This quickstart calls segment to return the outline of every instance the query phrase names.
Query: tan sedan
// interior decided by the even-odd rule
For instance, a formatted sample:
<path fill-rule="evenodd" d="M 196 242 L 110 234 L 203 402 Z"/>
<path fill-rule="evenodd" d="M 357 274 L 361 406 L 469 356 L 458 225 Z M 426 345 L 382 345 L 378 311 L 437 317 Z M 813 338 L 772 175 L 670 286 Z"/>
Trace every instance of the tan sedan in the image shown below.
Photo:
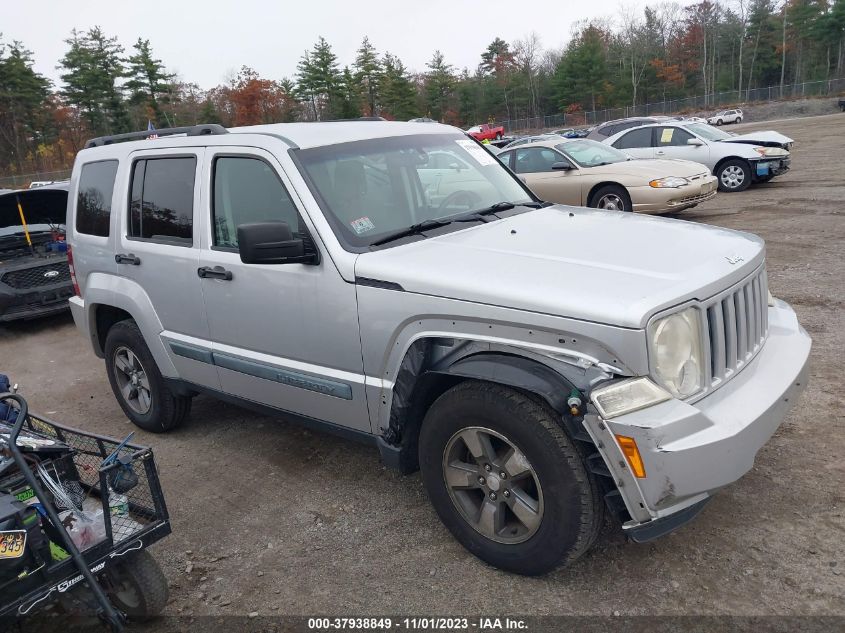
<path fill-rule="evenodd" d="M 704 165 L 690 161 L 676 160 L 635 160 L 623 152 L 607 145 L 587 139 L 555 139 L 527 144 L 499 153 L 497 157 L 521 177 L 540 198 L 554 203 L 655 214 L 676 212 L 694 206 L 716 196 L 717 180 Z"/>

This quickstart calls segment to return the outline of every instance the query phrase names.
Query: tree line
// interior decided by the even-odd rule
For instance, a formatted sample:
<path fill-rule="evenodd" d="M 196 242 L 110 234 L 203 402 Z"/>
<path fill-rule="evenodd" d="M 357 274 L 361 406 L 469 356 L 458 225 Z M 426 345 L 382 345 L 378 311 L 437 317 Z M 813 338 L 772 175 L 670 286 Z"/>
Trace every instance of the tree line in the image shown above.
<path fill-rule="evenodd" d="M 401 120 L 424 116 L 455 125 L 619 107 L 735 90 L 740 103 L 744 91 L 759 87 L 842 77 L 845 72 L 845 0 L 704 0 L 691 6 L 666 1 L 638 10 L 622 8 L 616 16 L 576 24 L 569 42 L 561 49 L 544 48 L 536 33 L 510 42 L 497 37 L 480 53 L 476 68 L 456 69 L 438 49 L 423 69 L 411 71 L 396 55 L 379 51 L 365 36 L 353 59 L 343 66 L 328 41 L 321 37 L 299 59 L 294 77 L 276 79 L 263 77 L 247 65 L 210 90 L 170 73 L 145 39 L 140 38 L 128 49 L 97 26 L 83 32 L 71 31 L 65 55 L 57 62 L 61 80 L 56 85 L 34 70 L 32 54 L 21 41 L 0 39 L 0 174 L 67 168 L 86 138 L 146 128 L 150 121 L 156 128 L 219 122 L 225 126 L 375 116 Z"/>

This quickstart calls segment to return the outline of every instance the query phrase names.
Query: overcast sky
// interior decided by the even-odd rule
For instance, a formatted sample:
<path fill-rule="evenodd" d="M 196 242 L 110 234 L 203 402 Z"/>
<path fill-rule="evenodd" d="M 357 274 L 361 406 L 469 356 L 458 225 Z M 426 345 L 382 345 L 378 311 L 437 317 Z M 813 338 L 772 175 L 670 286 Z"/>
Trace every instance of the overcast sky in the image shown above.
<path fill-rule="evenodd" d="M 342 65 L 350 64 L 365 34 L 381 53 L 388 51 L 400 57 L 411 70 L 423 71 L 434 50 L 439 48 L 454 67 L 474 70 L 485 47 L 497 36 L 510 42 L 536 30 L 545 48 L 558 48 L 569 39 L 574 21 L 618 14 L 621 0 L 537 0 L 530 2 L 515 0 L 427 0 L 413 3 L 402 0 L 382 0 L 368 3 L 343 0 L 256 1 L 252 0 L 47 0 L 26 2 L 3 2 L 0 32 L 5 42 L 17 39 L 34 52 L 36 70 L 58 83 L 59 73 L 56 66 L 68 47 L 64 41 L 74 27 L 82 31 L 98 24 L 110 36 L 116 35 L 128 51 L 139 36 L 149 40 L 156 55 L 183 79 L 196 82 L 203 88 L 214 87 L 243 65 L 251 66 L 266 78 L 293 77 L 303 50 L 310 49 L 321 34 L 328 40 Z M 644 0 L 627 0 L 626 5 L 644 6 Z"/>

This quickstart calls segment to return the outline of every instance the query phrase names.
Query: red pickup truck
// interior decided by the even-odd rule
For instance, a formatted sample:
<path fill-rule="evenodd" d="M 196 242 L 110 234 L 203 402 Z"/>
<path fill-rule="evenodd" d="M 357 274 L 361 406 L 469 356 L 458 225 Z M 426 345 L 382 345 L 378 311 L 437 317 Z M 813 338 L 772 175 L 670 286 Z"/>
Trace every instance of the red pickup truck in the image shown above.
<path fill-rule="evenodd" d="M 504 126 L 495 126 L 487 124 L 481 124 L 468 129 L 466 132 L 478 141 L 489 140 L 500 140 L 504 135 Z"/>

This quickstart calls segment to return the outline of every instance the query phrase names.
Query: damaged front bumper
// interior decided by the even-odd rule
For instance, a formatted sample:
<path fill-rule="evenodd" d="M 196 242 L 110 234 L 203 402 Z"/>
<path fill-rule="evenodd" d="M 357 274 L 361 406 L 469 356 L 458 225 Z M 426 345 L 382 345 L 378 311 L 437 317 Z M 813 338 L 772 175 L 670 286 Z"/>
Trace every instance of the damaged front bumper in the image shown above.
<path fill-rule="evenodd" d="M 631 518 L 622 528 L 636 541 L 650 540 L 675 529 L 695 516 L 714 491 L 737 480 L 752 468 L 757 451 L 770 439 L 806 386 L 811 339 L 799 324 L 793 310 L 785 302 L 777 301 L 769 310 L 769 332 L 767 341 L 754 359 L 728 383 L 693 404 L 674 399 L 608 420 L 594 414 L 586 416 L 584 423 L 613 477 Z M 617 434 L 634 438 L 644 464 L 645 478 L 634 477 L 616 440 Z"/>

